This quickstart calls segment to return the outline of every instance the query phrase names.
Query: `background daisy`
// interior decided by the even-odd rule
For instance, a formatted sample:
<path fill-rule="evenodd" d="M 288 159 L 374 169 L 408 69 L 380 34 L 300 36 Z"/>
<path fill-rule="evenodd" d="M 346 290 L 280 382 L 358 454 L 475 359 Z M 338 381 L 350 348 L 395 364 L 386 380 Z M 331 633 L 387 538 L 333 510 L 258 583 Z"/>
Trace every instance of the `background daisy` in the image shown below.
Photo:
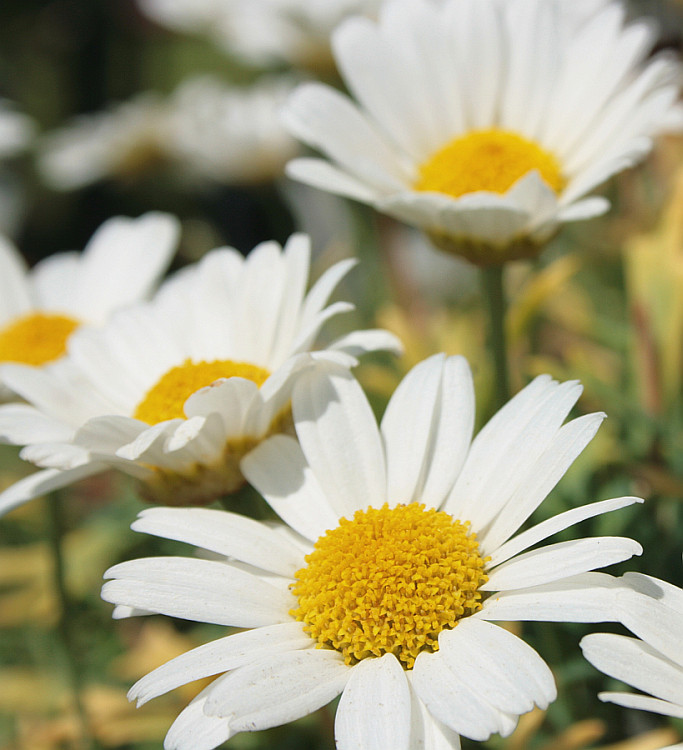
<path fill-rule="evenodd" d="M 83 324 L 102 325 L 115 310 L 148 297 L 169 265 L 178 241 L 179 221 L 168 214 L 149 213 L 137 219 L 119 217 L 108 220 L 96 232 L 81 253 L 72 252 L 59 254 L 44 260 L 29 270 L 17 249 L 6 239 L 0 237 L 0 365 L 10 362 L 43 365 L 59 358 L 65 353 L 68 337 Z"/>
<path fill-rule="evenodd" d="M 375 349 L 400 349 L 396 337 L 384 331 L 355 331 L 316 353 L 310 350 L 325 321 L 354 307 L 344 301 L 325 306 L 336 285 L 354 264 L 352 259 L 333 265 L 306 294 L 311 244 L 305 235 L 294 235 L 282 249 L 276 242 L 264 243 L 252 251 L 247 259 L 232 249 L 219 249 L 206 255 L 196 266 L 183 269 L 163 285 L 153 302 L 120 312 L 106 328 L 79 332 L 70 338 L 68 358 L 42 370 L 18 365 L 4 367 L 2 380 L 29 403 L 0 407 L 0 436 L 9 443 L 26 446 L 20 456 L 46 469 L 15 484 L 0 495 L 0 511 L 6 511 L 35 496 L 114 466 L 142 480 L 145 494 L 150 499 L 167 504 L 206 503 L 243 486 L 238 460 L 268 434 L 285 429 L 289 423 L 289 400 L 295 380 L 303 369 L 328 360 L 352 367 L 356 355 Z"/>
<path fill-rule="evenodd" d="M 647 60 L 655 40 L 650 22 L 625 22 L 625 7 L 619 2 L 600 3 L 569 15 L 564 3 L 553 0 L 480 0 L 397 0 L 383 4 L 378 23 L 360 17 L 347 20 L 333 34 L 333 50 L 342 75 L 357 104 L 333 89 L 317 83 L 302 84 L 285 108 L 285 123 L 300 140 L 323 152 L 328 159 L 306 158 L 293 161 L 287 169 L 291 177 L 356 200 L 425 230 L 436 244 L 484 266 L 534 254 L 563 222 L 585 219 L 607 211 L 607 199 L 586 196 L 614 174 L 638 162 L 649 152 L 655 134 L 683 123 L 678 101 L 680 65 L 664 55 Z"/>
<path fill-rule="evenodd" d="M 491 620 L 613 621 L 616 597 L 624 584 L 595 570 L 641 553 L 640 546 L 630 539 L 603 537 L 566 541 L 531 550 L 536 544 L 580 521 L 637 502 L 637 498 L 618 498 L 575 508 L 513 536 L 594 435 L 604 415 L 593 414 L 562 424 L 581 391 L 580 386 L 540 376 L 510 402 L 471 440 L 475 400 L 469 368 L 464 358 L 436 355 L 414 368 L 396 389 L 379 428 L 359 384 L 345 372 L 310 372 L 295 386 L 292 410 L 300 444 L 283 434 L 266 440 L 241 462 L 245 474 L 288 526 L 274 527 L 220 511 L 159 509 L 144 510 L 133 529 L 189 543 L 219 555 L 218 559 L 157 558 L 121 563 L 107 572 L 102 598 L 116 604 L 115 617 L 152 612 L 249 629 L 202 646 L 153 671 L 134 686 L 129 695 L 142 703 L 190 680 L 225 673 L 202 691 L 175 722 L 165 740 L 168 750 L 213 748 L 238 732 L 265 729 L 304 716 L 341 694 L 335 725 L 337 747 L 373 750 L 459 747 L 459 734 L 478 740 L 513 731 L 519 715 L 549 704 L 556 696 L 552 673 L 533 648 Z"/>

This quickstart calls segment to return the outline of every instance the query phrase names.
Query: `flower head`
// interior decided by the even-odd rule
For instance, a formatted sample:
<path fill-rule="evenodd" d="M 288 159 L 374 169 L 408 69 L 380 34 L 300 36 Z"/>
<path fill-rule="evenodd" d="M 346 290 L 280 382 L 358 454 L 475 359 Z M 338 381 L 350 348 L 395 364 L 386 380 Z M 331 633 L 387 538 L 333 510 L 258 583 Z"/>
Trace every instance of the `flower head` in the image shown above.
<path fill-rule="evenodd" d="M 115 310 L 146 298 L 168 266 L 177 243 L 179 224 L 175 218 L 167 214 L 149 213 L 137 219 L 118 217 L 105 222 L 95 233 L 81 254 L 73 253 L 58 254 L 42 261 L 29 271 L 19 253 L 7 240 L 0 238 L 0 364 L 11 362 L 40 366 L 53 361 L 66 354 L 68 337 L 83 324 L 102 325 Z"/>
<path fill-rule="evenodd" d="M 289 402 L 293 385 L 304 369 L 330 361 L 347 368 L 356 364 L 355 355 L 368 350 L 401 348 L 393 335 L 382 331 L 356 331 L 320 351 L 310 351 L 321 328 L 329 318 L 354 307 L 342 301 L 325 307 L 330 294 L 355 261 L 343 261 L 330 268 L 306 295 L 310 249 L 308 237 L 294 234 L 283 249 L 275 242 L 262 243 L 245 259 L 235 250 L 222 248 L 209 253 L 195 266 L 182 270 L 163 285 L 152 302 L 122 311 L 103 329 L 77 331 L 70 339 L 68 357 L 41 370 L 18 365 L 3 368 L 3 381 L 29 403 L 0 407 L 0 436 L 7 442 L 24 446 L 22 457 L 46 469 L 17 483 L 0 495 L 0 511 L 5 511 L 37 495 L 113 466 L 142 480 L 143 493 L 151 500 L 167 504 L 203 504 L 244 485 L 239 459 L 271 433 L 286 429 L 290 421 Z"/>
<path fill-rule="evenodd" d="M 248 629 L 182 655 L 146 676 L 129 693 L 141 703 L 195 678 L 221 674 L 177 719 L 165 740 L 167 750 L 211 749 L 238 732 L 267 728 L 301 717 L 341 694 L 336 721 L 337 747 L 372 750 L 458 747 L 460 734 L 482 741 L 492 733 L 510 734 L 519 716 L 556 698 L 552 673 L 531 647 L 492 620 L 612 621 L 618 580 L 593 570 L 640 553 L 640 545 L 629 539 L 600 537 L 529 548 L 577 522 L 635 502 L 636 498 L 620 498 L 577 507 L 513 536 L 593 436 L 604 415 L 593 414 L 562 424 L 581 391 L 576 383 L 559 384 L 541 375 L 506 405 L 471 442 L 474 406 L 471 376 L 464 358 L 436 355 L 412 369 L 393 396 L 379 428 L 357 381 L 339 369 L 306 373 L 294 389 L 292 408 L 299 442 L 285 435 L 272 436 L 241 461 L 243 472 L 287 525 L 274 527 L 225 512 L 202 509 L 152 509 L 142 513 L 133 529 L 194 544 L 219 555 L 219 559 L 163 558 L 127 562 L 108 570 L 102 597 L 116 604 L 115 617 L 151 612 Z"/>
<path fill-rule="evenodd" d="M 443 0 L 396 0 L 384 4 L 377 24 L 365 18 L 348 19 L 334 32 L 333 46 L 338 66 L 358 105 L 331 88 L 313 82 L 299 86 L 285 110 L 285 122 L 299 139 L 323 152 L 330 160 L 310 158 L 295 160 L 287 167 L 290 176 L 326 190 L 356 199 L 426 231 L 437 246 L 485 266 L 535 254 L 563 222 L 589 218 L 608 210 L 606 199 L 586 196 L 610 176 L 640 161 L 652 146 L 652 137 L 667 127 L 679 127 L 683 121 L 678 99 L 679 64 L 662 56 L 645 62 L 654 40 L 649 23 L 625 23 L 625 8 L 617 1 L 575 7 L 561 0 Z"/>
<path fill-rule="evenodd" d="M 635 709 L 640 709 L 683 719 L 683 648 L 681 639 L 683 632 L 683 590 L 662 580 L 636 573 L 627 573 L 623 579 L 630 586 L 617 596 L 621 622 L 638 638 L 612 634 L 593 634 L 582 638 L 581 645 L 584 655 L 589 662 L 606 674 L 635 687 L 648 695 L 622 692 L 604 692 L 599 694 L 599 699 Z"/>

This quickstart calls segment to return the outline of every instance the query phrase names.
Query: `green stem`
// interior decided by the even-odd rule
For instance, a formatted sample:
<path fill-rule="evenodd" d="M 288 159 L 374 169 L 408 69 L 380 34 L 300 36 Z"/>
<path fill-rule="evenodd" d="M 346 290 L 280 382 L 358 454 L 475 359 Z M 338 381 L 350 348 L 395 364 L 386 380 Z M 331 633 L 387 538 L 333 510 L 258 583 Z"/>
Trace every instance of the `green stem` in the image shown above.
<path fill-rule="evenodd" d="M 509 399 L 510 393 L 505 324 L 506 303 L 503 282 L 504 265 L 485 267 L 481 269 L 481 279 L 484 304 L 487 309 L 489 326 L 488 335 L 488 345 L 494 367 L 495 391 L 495 410 L 501 408 Z"/>
<path fill-rule="evenodd" d="M 56 632 L 67 668 L 73 699 L 81 730 L 81 740 L 77 747 L 81 750 L 91 750 L 95 747 L 90 733 L 87 717 L 82 700 L 83 688 L 74 626 L 76 621 L 75 609 L 66 587 L 64 552 L 63 543 L 65 528 L 62 497 L 56 492 L 46 499 L 50 529 L 49 538 L 53 561 L 53 577 L 60 607 Z"/>

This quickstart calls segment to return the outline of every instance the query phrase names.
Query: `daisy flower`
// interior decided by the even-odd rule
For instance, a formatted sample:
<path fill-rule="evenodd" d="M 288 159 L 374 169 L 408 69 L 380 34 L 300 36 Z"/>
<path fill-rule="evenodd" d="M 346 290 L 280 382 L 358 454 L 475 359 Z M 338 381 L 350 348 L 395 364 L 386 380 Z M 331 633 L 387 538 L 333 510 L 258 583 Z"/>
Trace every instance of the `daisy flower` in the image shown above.
<path fill-rule="evenodd" d="M 265 79 L 247 87 L 228 86 L 212 76 L 197 76 L 185 80 L 167 99 L 148 92 L 121 104 L 113 105 L 106 111 L 79 118 L 42 138 L 38 164 L 46 183 L 57 190 L 72 190 L 103 179 L 128 179 L 138 177 L 163 165 L 179 180 L 208 179 L 226 183 L 250 183 L 271 180 L 282 175 L 286 162 L 298 153 L 299 145 L 280 122 L 277 115 L 286 98 L 292 92 L 293 82 L 286 77 Z"/>
<path fill-rule="evenodd" d="M 103 111 L 79 116 L 63 126 L 44 135 L 39 141 L 37 166 L 46 184 L 55 190 L 66 191 L 78 189 L 106 178 L 131 178 L 145 172 L 165 159 L 165 134 L 166 108 L 163 99 L 155 93 L 145 92 L 126 102 L 113 104 Z"/>
<path fill-rule="evenodd" d="M 154 613 L 246 629 L 183 654 L 140 680 L 128 695 L 141 703 L 192 680 L 220 674 L 177 718 L 166 737 L 166 750 L 211 750 L 238 732 L 265 729 L 305 716 L 341 694 L 335 729 L 340 750 L 441 750 L 459 747 L 459 734 L 481 741 L 496 731 L 508 736 L 520 715 L 554 700 L 556 692 L 551 670 L 528 644 L 491 621 L 535 620 L 592 622 L 613 620 L 618 579 L 594 570 L 641 553 L 640 545 L 630 539 L 598 537 L 529 548 L 577 522 L 636 502 L 637 498 L 619 498 L 577 507 L 513 536 L 597 431 L 603 414 L 590 414 L 561 425 L 582 390 L 576 382 L 559 383 L 541 375 L 500 410 L 472 442 L 474 398 L 471 374 L 464 358 L 436 355 L 414 367 L 393 394 L 379 428 L 360 386 L 346 370 L 308 372 L 294 389 L 292 408 L 298 437 L 272 436 L 242 460 L 242 471 L 287 525 L 275 527 L 223 511 L 157 508 L 144 511 L 132 526 L 138 531 L 190 543 L 219 556 L 213 560 L 177 557 L 142 559 L 116 565 L 105 574 L 104 599 L 117 605 L 114 617 Z"/>
<path fill-rule="evenodd" d="M 605 633 L 588 635 L 581 640 L 581 647 L 587 660 L 601 671 L 642 691 L 648 695 L 623 692 L 603 692 L 598 696 L 601 700 L 618 704 L 629 708 L 645 710 L 683 719 L 683 590 L 667 582 L 638 573 L 628 573 L 623 578 L 630 587 L 617 595 L 621 621 L 637 638 Z"/>
<path fill-rule="evenodd" d="M 305 368 L 331 361 L 349 367 L 356 364 L 355 356 L 371 349 L 401 349 L 395 337 L 385 331 L 356 331 L 314 353 L 310 348 L 326 320 L 353 307 L 344 301 L 325 306 L 333 289 L 355 262 L 347 259 L 330 268 L 306 295 L 311 245 L 305 235 L 293 235 L 283 249 L 274 241 L 258 245 L 245 260 L 236 250 L 225 248 L 208 253 L 196 266 L 182 270 L 163 285 L 153 301 L 123 310 L 101 329 L 77 331 L 70 339 L 67 358 L 41 369 L 18 365 L 6 366 L 1 373 L 5 383 L 29 403 L 0 407 L 0 439 L 24 447 L 21 457 L 45 469 L 0 492 L 0 514 L 36 496 L 113 466 L 141 480 L 143 494 L 150 500 L 172 505 L 207 503 L 244 485 L 238 460 L 268 435 L 286 429 L 291 421 L 289 404 L 292 387 Z"/>
<path fill-rule="evenodd" d="M 301 84 L 284 110 L 285 123 L 300 140 L 321 151 L 330 159 L 304 158 L 289 163 L 288 175 L 316 187 L 355 199 L 425 231 L 437 246 L 486 266 L 536 254 L 563 222 L 591 218 L 608 210 L 608 200 L 587 195 L 616 173 L 640 161 L 651 149 L 653 137 L 664 129 L 683 126 L 683 112 L 678 104 L 680 64 L 662 55 L 646 61 L 655 39 L 651 24 L 641 21 L 627 24 L 621 2 L 594 3 L 571 15 L 567 4 L 556 0 L 443 0 L 396 0 L 384 3 L 377 24 L 366 18 L 350 18 L 335 31 L 332 42 L 338 68 L 358 104 L 335 90 L 318 83 Z"/>
<path fill-rule="evenodd" d="M 6 239 L 0 237 L 0 365 L 11 362 L 40 366 L 56 360 L 66 352 L 67 342 L 75 330 L 84 324 L 101 325 L 117 309 L 147 297 L 169 265 L 176 246 L 179 232 L 179 222 L 169 214 L 149 213 L 137 219 L 118 217 L 108 220 L 94 234 L 81 254 L 74 252 L 58 254 L 45 259 L 29 271 L 18 250 Z"/>
<path fill-rule="evenodd" d="M 292 79 L 285 77 L 265 78 L 247 87 L 228 86 L 210 75 L 185 80 L 174 93 L 169 104 L 166 148 L 170 157 L 182 166 L 184 172 L 197 177 L 210 179 L 227 184 L 264 182 L 283 176 L 285 163 L 299 151 L 298 144 L 280 122 L 277 115 L 294 85 Z"/>

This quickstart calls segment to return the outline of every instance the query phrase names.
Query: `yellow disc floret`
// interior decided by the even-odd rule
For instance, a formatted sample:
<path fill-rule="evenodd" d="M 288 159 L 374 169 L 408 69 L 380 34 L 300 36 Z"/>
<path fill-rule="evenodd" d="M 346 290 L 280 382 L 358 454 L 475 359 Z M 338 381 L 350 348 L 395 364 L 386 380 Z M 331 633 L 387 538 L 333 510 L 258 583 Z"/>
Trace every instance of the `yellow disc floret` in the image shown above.
<path fill-rule="evenodd" d="M 133 417 L 151 425 L 174 418 L 185 418 L 183 407 L 185 402 L 192 394 L 222 378 L 239 377 L 253 381 L 260 387 L 270 374 L 266 369 L 248 363 L 225 360 L 193 362 L 188 359 L 183 364 L 168 371 L 159 380 L 149 391 L 137 407 Z"/>
<path fill-rule="evenodd" d="M 561 192 L 566 182 L 556 157 L 535 143 L 513 132 L 496 129 L 469 132 L 456 138 L 435 153 L 419 167 L 419 176 L 414 186 L 415 190 L 440 192 L 456 198 L 472 192 L 483 191 L 505 193 L 519 179 L 532 170 L 537 170 L 545 182 L 557 193 Z"/>
<path fill-rule="evenodd" d="M 65 355 L 68 338 L 80 324 L 76 320 L 64 315 L 36 312 L 16 319 L 0 331 L 0 362 L 13 362 L 37 366 L 47 364 Z"/>
<path fill-rule="evenodd" d="M 465 525 L 444 512 L 426 508 L 421 504 L 401 505 L 391 509 L 386 505 L 356 512 L 352 520 L 342 519 L 339 526 L 318 539 L 311 554 L 306 557 L 307 566 L 296 573 L 293 591 L 300 605 L 289 614 L 306 624 L 304 629 L 322 646 L 340 651 L 350 666 L 367 657 L 393 653 L 406 669 L 411 669 L 419 652 L 438 650 L 438 635 L 443 630 L 455 627 L 459 619 L 472 614 L 481 608 L 479 587 L 488 580 L 484 570 L 485 560 L 479 554 L 476 535 Z"/>

